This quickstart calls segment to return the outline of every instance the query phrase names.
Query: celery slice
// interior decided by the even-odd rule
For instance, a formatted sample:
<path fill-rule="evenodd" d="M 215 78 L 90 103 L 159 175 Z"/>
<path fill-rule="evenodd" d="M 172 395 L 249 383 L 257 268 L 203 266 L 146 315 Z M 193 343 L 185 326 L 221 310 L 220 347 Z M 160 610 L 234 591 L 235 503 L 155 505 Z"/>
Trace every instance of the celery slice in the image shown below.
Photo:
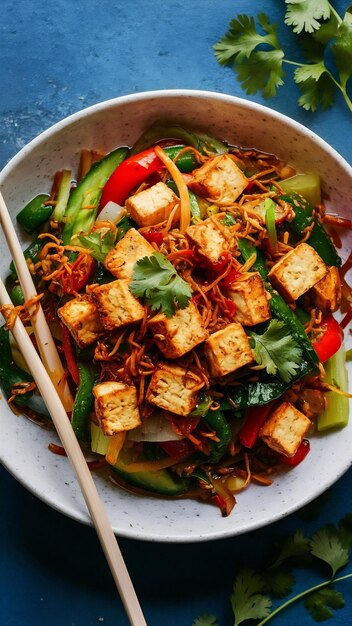
<path fill-rule="evenodd" d="M 280 185 L 285 192 L 290 193 L 294 192 L 303 196 L 313 207 L 321 203 L 321 196 L 320 179 L 318 175 L 314 173 L 306 173 L 304 174 L 298 174 L 284 180 L 280 181 Z"/>
<path fill-rule="evenodd" d="M 327 407 L 319 416 L 317 422 L 317 428 L 319 432 L 334 428 L 342 428 L 347 425 L 349 417 L 349 398 L 332 391 L 326 393 L 327 399 Z M 326 376 L 323 382 L 336 386 L 342 391 L 348 392 L 348 375 L 346 365 L 346 356 L 344 347 L 342 346 L 333 357 L 331 357 L 325 365 Z"/>
<path fill-rule="evenodd" d="M 94 422 L 90 422 L 91 436 L 91 448 L 92 452 L 105 456 L 106 455 L 109 443 L 109 436 L 104 435 L 102 431 Z"/>

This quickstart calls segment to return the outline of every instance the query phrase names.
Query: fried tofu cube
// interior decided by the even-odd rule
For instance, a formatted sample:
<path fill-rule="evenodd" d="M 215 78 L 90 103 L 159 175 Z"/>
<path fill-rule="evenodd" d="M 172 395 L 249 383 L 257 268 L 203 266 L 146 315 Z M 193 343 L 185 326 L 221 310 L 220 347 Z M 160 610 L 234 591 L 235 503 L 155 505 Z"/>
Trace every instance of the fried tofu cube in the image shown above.
<path fill-rule="evenodd" d="M 146 398 L 147 402 L 166 410 L 181 416 L 186 416 L 196 407 L 198 396 L 198 392 L 201 386 L 201 379 L 196 376 L 182 367 L 169 363 L 163 362 L 158 364 L 154 371 L 147 391 Z"/>
<path fill-rule="evenodd" d="M 248 184 L 248 179 L 237 165 L 232 157 L 227 154 L 223 154 L 210 159 L 202 166 L 193 172 L 192 179 L 188 184 L 189 188 L 197 194 L 212 201 L 229 202 L 234 202 L 244 190 Z"/>
<path fill-rule="evenodd" d="M 301 243 L 295 248 L 283 256 L 271 269 L 268 275 L 269 280 L 286 301 L 293 302 L 305 293 L 325 276 L 328 272 L 328 268 L 317 252 L 309 245 L 305 243 Z"/>
<path fill-rule="evenodd" d="M 325 314 L 330 314 L 337 310 L 340 306 L 342 294 L 341 282 L 339 272 L 337 267 L 332 266 L 328 268 L 328 273 L 317 283 L 312 287 L 309 294 L 315 306 L 321 310 Z"/>
<path fill-rule="evenodd" d="M 93 389 L 93 393 L 95 398 L 95 410 L 99 425 L 104 434 L 110 436 L 123 431 L 127 431 L 135 428 L 139 426 L 141 422 L 137 401 L 137 392 L 135 386 L 116 381 L 108 381 L 97 384 Z"/>
<path fill-rule="evenodd" d="M 258 324 L 268 320 L 271 316 L 267 292 L 262 279 L 258 272 L 253 272 L 244 274 L 232 283 L 228 291 L 228 296 L 236 305 L 236 310 L 234 316 L 234 320 L 240 323 L 244 326 L 250 326 Z"/>
<path fill-rule="evenodd" d="M 158 224 L 168 219 L 172 210 L 178 205 L 173 221 L 174 224 L 179 218 L 179 198 L 165 183 L 160 182 L 140 192 L 139 192 L 127 199 L 125 205 L 130 214 L 133 219 L 140 227 L 151 226 Z"/>
<path fill-rule="evenodd" d="M 294 455 L 311 425 L 311 421 L 291 403 L 287 402 L 282 402 L 271 414 L 262 427 L 259 434 L 260 438 L 272 449 L 289 457 Z"/>
<path fill-rule="evenodd" d="M 229 249 L 229 244 L 230 238 L 225 238 L 223 231 L 226 231 L 226 227 L 219 228 L 210 217 L 201 223 L 189 226 L 186 230 L 186 235 L 191 242 L 196 245 L 198 253 L 205 257 L 212 262 L 217 262 L 224 252 Z"/>
<path fill-rule="evenodd" d="M 115 277 L 123 279 L 132 279 L 133 269 L 136 262 L 146 256 L 151 256 L 155 251 L 154 249 L 140 233 L 132 227 L 107 255 L 104 264 L 106 269 L 112 273 Z"/>
<path fill-rule="evenodd" d="M 95 287 L 91 291 L 91 295 L 96 304 L 101 322 L 105 330 L 113 330 L 142 320 L 144 316 L 144 308 L 141 304 L 132 294 L 129 289 L 129 280 L 125 279 L 121 279 Z"/>
<path fill-rule="evenodd" d="M 241 324 L 237 322 L 233 322 L 226 327 L 212 334 L 205 342 L 204 346 L 206 355 L 212 375 L 218 377 L 234 372 L 244 366 L 253 362 L 253 355 L 248 338 Z"/>
<path fill-rule="evenodd" d="M 96 306 L 92 301 L 84 297 L 78 297 L 70 300 L 63 305 L 57 312 L 60 319 L 66 326 L 70 332 L 78 346 L 82 348 L 96 342 L 104 331 Z"/>
<path fill-rule="evenodd" d="M 208 337 L 208 332 L 203 327 L 201 316 L 195 304 L 191 301 L 186 308 L 177 310 L 174 316 L 167 318 L 163 313 L 159 313 L 150 320 L 148 325 L 152 332 L 156 343 L 158 347 L 165 357 L 173 359 L 181 356 L 185 354 L 202 342 Z"/>

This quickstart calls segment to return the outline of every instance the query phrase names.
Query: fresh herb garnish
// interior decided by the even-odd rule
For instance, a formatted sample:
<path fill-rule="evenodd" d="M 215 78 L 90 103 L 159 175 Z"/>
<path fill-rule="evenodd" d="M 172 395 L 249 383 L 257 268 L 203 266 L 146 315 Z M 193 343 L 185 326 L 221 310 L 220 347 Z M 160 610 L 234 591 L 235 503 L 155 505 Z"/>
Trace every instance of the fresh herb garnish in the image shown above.
<path fill-rule="evenodd" d="M 104 234 L 98 231 L 94 231 L 88 234 L 83 234 L 75 236 L 72 242 L 74 245 L 78 245 L 86 249 L 87 253 L 100 262 L 103 263 L 107 254 L 114 246 L 115 237 L 112 230 L 108 230 Z"/>
<path fill-rule="evenodd" d="M 243 569 L 237 573 L 234 584 L 233 593 L 230 599 L 235 618 L 234 626 L 238 626 L 247 620 L 261 620 L 256 622 L 256 626 L 263 626 L 279 613 L 298 600 L 305 599 L 304 606 L 315 621 L 320 622 L 334 617 L 333 610 L 337 610 L 345 605 L 342 593 L 333 589 L 331 585 L 352 577 L 352 572 L 336 578 L 336 573 L 349 562 L 349 551 L 352 546 L 352 515 L 348 514 L 339 522 L 337 527 L 330 525 L 318 529 L 311 538 L 307 537 L 299 530 L 283 541 L 276 556 L 269 565 L 258 571 Z M 324 562 L 331 568 L 332 576 L 315 585 L 296 594 L 270 612 L 274 599 L 290 595 L 296 580 L 292 569 L 307 567 L 312 568 L 319 562 Z M 201 621 L 208 616 L 202 616 L 193 622 L 193 626 L 216 626 L 216 621 Z"/>
<path fill-rule="evenodd" d="M 285 382 L 289 382 L 295 375 L 302 358 L 302 352 L 300 347 L 288 332 L 283 321 L 272 319 L 264 333 L 260 335 L 252 331 L 250 334 L 252 348 L 256 362 L 266 368 L 267 374 L 277 375 Z"/>
<path fill-rule="evenodd" d="M 270 23 L 269 17 L 264 12 L 257 16 L 257 25 L 254 17 L 240 14 L 231 21 L 229 30 L 221 40 L 214 45 L 215 56 L 221 65 L 233 67 L 243 88 L 248 95 L 260 91 L 265 98 L 276 96 L 278 88 L 284 84 L 284 63 L 295 65 L 294 78 L 302 94 L 297 102 L 305 109 L 315 111 L 320 105 L 324 110 L 332 105 L 337 89 L 341 92 L 350 111 L 352 111 L 352 101 L 347 89 L 347 83 L 352 74 L 352 11 L 350 6 L 342 18 L 328 0 L 285 0 L 287 5 L 285 17 L 285 23 L 300 37 L 299 42 L 307 62 L 303 62 L 287 59 L 278 37 L 276 23 Z"/>
<path fill-rule="evenodd" d="M 206 614 L 202 614 L 204 615 L 200 615 L 193 623 L 192 626 L 218 626 L 218 623 L 215 616 Z"/>
<path fill-rule="evenodd" d="M 157 252 L 150 256 L 140 259 L 134 266 L 133 275 L 133 279 L 129 287 L 131 292 L 135 297 L 144 298 L 145 302 L 154 310 L 161 309 L 165 316 L 169 318 L 175 314 L 176 310 L 176 305 L 181 309 L 186 308 L 192 295 L 192 291 L 190 285 L 178 275 L 174 267 L 163 254 Z"/>

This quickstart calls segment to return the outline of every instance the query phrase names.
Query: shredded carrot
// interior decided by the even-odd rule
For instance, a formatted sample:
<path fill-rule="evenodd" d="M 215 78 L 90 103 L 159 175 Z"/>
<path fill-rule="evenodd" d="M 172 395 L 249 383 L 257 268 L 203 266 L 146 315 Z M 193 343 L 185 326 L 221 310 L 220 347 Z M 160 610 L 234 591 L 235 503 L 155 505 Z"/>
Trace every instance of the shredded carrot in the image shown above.
<path fill-rule="evenodd" d="M 155 146 L 155 152 L 168 170 L 174 181 L 178 189 L 180 200 L 180 232 L 184 233 L 190 224 L 191 215 L 190 200 L 187 186 L 180 172 L 175 164 L 160 146 Z"/>

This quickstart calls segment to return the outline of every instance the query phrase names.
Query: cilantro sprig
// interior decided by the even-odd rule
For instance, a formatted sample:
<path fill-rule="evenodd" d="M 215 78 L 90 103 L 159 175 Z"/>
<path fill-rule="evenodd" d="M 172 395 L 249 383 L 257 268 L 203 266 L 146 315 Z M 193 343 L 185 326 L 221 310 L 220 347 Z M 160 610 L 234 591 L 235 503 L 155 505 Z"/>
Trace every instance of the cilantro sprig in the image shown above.
<path fill-rule="evenodd" d="M 176 269 L 163 254 L 156 252 L 150 256 L 140 259 L 134 266 L 133 275 L 133 279 L 129 287 L 132 294 L 136 297 L 143 298 L 152 310 L 162 310 L 166 317 L 170 318 L 176 313 L 176 306 L 182 309 L 187 307 L 192 294 L 191 286 L 178 275 Z"/>
<path fill-rule="evenodd" d="M 87 253 L 100 262 L 103 263 L 109 251 L 114 247 L 115 237 L 112 230 L 108 230 L 105 234 L 98 231 L 94 231 L 88 234 L 81 234 L 74 237 L 72 243 L 86 249 Z"/>
<path fill-rule="evenodd" d="M 302 93 L 297 103 L 305 109 L 314 111 L 320 106 L 323 110 L 333 105 L 336 91 L 340 91 L 350 111 L 352 112 L 352 101 L 348 91 L 348 82 L 352 75 L 352 7 L 348 8 L 342 18 L 328 0 L 285 0 L 286 5 L 285 22 L 299 37 L 301 48 L 307 62 L 301 62 L 287 58 L 278 37 L 276 23 L 271 23 L 269 18 L 264 12 L 257 15 L 257 24 L 254 17 L 241 14 L 231 21 L 228 32 L 213 46 L 216 58 L 221 65 L 232 67 L 236 72 L 240 83 L 247 94 L 262 93 L 263 97 L 270 98 L 276 95 L 278 88 L 284 84 L 284 64 L 295 66 L 294 79 Z"/>
<path fill-rule="evenodd" d="M 269 324 L 268 328 L 260 335 L 252 331 L 250 334 L 252 347 L 255 359 L 257 363 L 265 368 L 268 374 L 277 375 L 285 382 L 289 382 L 295 376 L 302 358 L 302 352 L 300 347 L 289 333 L 289 332 L 283 321 L 272 319 Z"/>
<path fill-rule="evenodd" d="M 234 615 L 234 626 L 238 626 L 247 620 L 256 620 L 256 626 L 263 626 L 289 606 L 300 600 L 304 600 L 304 606 L 314 620 L 320 622 L 334 617 L 334 612 L 345 605 L 343 594 L 333 587 L 336 583 L 352 578 L 352 572 L 336 577 L 337 572 L 349 563 L 349 552 L 352 546 L 352 515 L 348 514 L 339 522 L 338 526 L 328 525 L 317 530 L 310 538 L 305 536 L 300 529 L 283 541 L 275 556 L 267 566 L 258 571 L 246 568 L 237 572 L 230 600 Z M 321 582 L 298 593 L 271 610 L 275 599 L 287 596 L 292 592 L 295 582 L 295 573 L 298 568 L 307 567 L 312 568 L 317 564 L 329 565 L 331 576 Z M 217 625 L 215 617 L 204 615 L 196 619 L 191 626 L 208 626 Z"/>

